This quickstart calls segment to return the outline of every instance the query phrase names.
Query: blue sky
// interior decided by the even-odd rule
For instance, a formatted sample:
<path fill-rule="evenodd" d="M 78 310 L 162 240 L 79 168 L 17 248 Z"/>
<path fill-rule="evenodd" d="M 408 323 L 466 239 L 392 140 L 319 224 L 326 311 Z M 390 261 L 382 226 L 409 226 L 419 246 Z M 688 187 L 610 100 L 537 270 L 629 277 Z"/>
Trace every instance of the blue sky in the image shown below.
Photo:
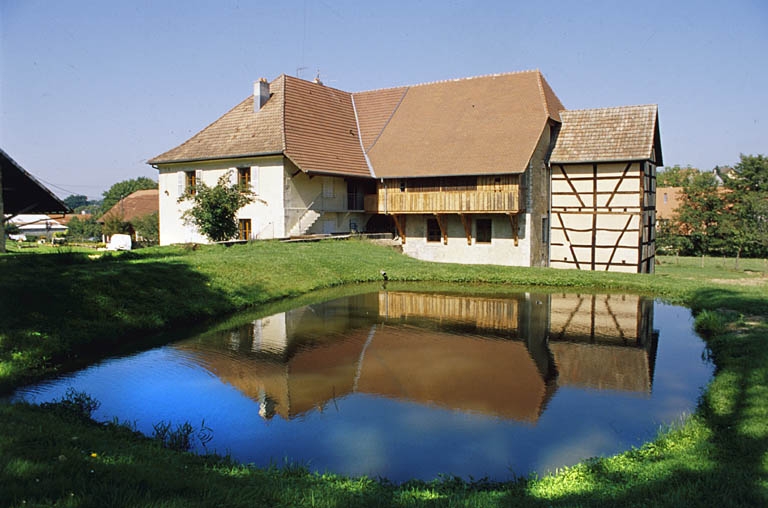
<path fill-rule="evenodd" d="M 360 0 L 214 1 L 173 1 L 0 0 L 0 147 L 62 197 L 81 193 L 97 199 L 112 183 L 140 176 L 156 177 L 156 172 L 144 161 L 183 142 L 250 94 L 253 81 L 262 76 L 271 79 L 283 73 L 313 79 L 319 70 L 323 83 L 349 92 L 519 70 L 540 69 L 568 109 L 658 103 L 665 164 L 688 164 L 704 169 L 738 162 L 740 154 L 768 154 L 768 4 L 765 0 L 657 1 L 630 2 L 593 0 L 536 2 L 459 0 L 365 2 Z"/>

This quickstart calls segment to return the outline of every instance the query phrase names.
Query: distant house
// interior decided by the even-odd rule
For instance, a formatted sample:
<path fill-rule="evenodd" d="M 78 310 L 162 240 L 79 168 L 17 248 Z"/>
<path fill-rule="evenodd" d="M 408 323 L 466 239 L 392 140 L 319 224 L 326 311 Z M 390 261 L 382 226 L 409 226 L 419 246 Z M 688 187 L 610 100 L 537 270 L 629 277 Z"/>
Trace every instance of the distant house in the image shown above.
<path fill-rule="evenodd" d="M 250 96 L 186 142 L 148 161 L 159 171 L 161 244 L 207 241 L 180 218 L 189 204 L 176 201 L 185 189 L 201 181 L 212 186 L 227 171 L 234 182 L 250 186 L 260 199 L 239 210 L 240 239 L 282 238 L 307 234 L 389 230 L 396 233 L 406 255 L 432 261 L 644 272 L 654 271 L 655 167 L 663 163 L 656 105 L 567 111 L 540 71 L 527 71 L 352 93 L 283 75 L 270 82 L 259 80 Z"/>
<path fill-rule="evenodd" d="M 5 252 L 5 223 L 20 214 L 66 213 L 70 210 L 63 202 L 25 170 L 4 151 L 0 148 L 0 210 L 0 252 Z"/>
<path fill-rule="evenodd" d="M 88 213 L 66 213 L 68 214 L 54 215 L 50 216 L 64 226 L 68 226 L 69 222 L 76 218 L 81 221 L 88 220 L 92 218 L 92 214 Z"/>
<path fill-rule="evenodd" d="M 134 240 L 140 240 L 132 224 L 135 220 L 159 211 L 159 193 L 158 189 L 149 189 L 136 191 L 125 197 L 120 200 L 101 217 L 97 221 L 103 224 L 112 219 L 116 219 L 129 224 L 130 233 Z"/>
<path fill-rule="evenodd" d="M 682 187 L 659 187 L 657 190 L 657 202 L 656 206 L 657 216 L 657 223 L 660 224 L 664 221 L 670 221 L 675 219 L 677 215 L 676 210 L 681 205 L 683 191 Z"/>
<path fill-rule="evenodd" d="M 6 221 L 6 223 L 15 225 L 19 230 L 19 234 L 11 237 L 13 239 L 28 239 L 32 237 L 44 238 L 49 240 L 57 233 L 63 233 L 67 231 L 67 227 L 55 219 L 48 215 L 42 214 L 19 214 Z"/>

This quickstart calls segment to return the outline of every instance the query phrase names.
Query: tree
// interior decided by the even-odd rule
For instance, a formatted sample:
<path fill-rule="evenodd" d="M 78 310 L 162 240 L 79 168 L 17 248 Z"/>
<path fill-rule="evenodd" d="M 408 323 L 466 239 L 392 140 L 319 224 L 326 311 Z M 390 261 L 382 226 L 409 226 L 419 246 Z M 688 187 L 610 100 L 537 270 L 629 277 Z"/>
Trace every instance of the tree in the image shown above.
<path fill-rule="evenodd" d="M 725 197 L 728 213 L 729 228 L 733 233 L 732 243 L 736 256 L 763 256 L 768 254 L 768 158 L 762 155 L 753 156 L 741 154 L 740 161 L 734 168 L 735 172 L 733 176 L 724 179 L 724 185 L 727 190 Z"/>
<path fill-rule="evenodd" d="M 88 197 L 84 195 L 75 195 L 73 194 L 62 200 L 70 209 L 74 210 L 79 207 L 87 206 L 89 203 Z"/>
<path fill-rule="evenodd" d="M 104 221 L 103 232 L 105 236 L 109 237 L 115 234 L 132 234 L 132 227 L 130 223 L 125 221 L 121 215 L 114 214 L 110 214 L 104 217 Z"/>
<path fill-rule="evenodd" d="M 213 241 L 223 241 L 233 239 L 238 233 L 238 223 L 236 219 L 236 214 L 239 209 L 254 200 L 255 196 L 250 189 L 240 187 L 230 182 L 232 172 L 230 171 L 220 177 L 216 186 L 209 187 L 203 183 L 199 183 L 195 186 L 187 189 L 185 193 L 179 198 L 177 202 L 191 201 L 193 206 L 181 215 L 185 223 L 194 225 L 208 238 Z"/>
<path fill-rule="evenodd" d="M 79 217 L 73 217 L 67 224 L 68 227 L 67 234 L 69 238 L 80 240 L 87 240 L 93 238 L 100 238 L 102 233 L 102 227 L 92 216 L 83 218 Z"/>
<path fill-rule="evenodd" d="M 108 211 L 121 199 L 138 190 L 153 189 L 157 189 L 157 182 L 147 177 L 137 177 L 139 178 L 119 182 L 111 186 L 110 189 L 104 192 L 100 213 L 102 215 Z"/>
<path fill-rule="evenodd" d="M 670 167 L 665 167 L 657 173 L 657 187 L 682 187 L 693 179 L 700 171 L 697 169 L 690 166 L 682 167 L 678 165 Z"/>
<path fill-rule="evenodd" d="M 135 231 L 145 242 L 156 244 L 159 240 L 159 215 L 157 211 L 152 213 L 133 219 L 132 223 Z"/>
<path fill-rule="evenodd" d="M 676 211 L 682 230 L 688 233 L 694 255 L 702 255 L 720 251 L 728 243 L 723 239 L 728 230 L 724 226 L 724 218 L 725 204 L 723 198 L 723 193 L 719 192 L 718 181 L 713 173 L 696 173 L 693 177 L 683 183 L 683 188 L 681 204 Z"/>

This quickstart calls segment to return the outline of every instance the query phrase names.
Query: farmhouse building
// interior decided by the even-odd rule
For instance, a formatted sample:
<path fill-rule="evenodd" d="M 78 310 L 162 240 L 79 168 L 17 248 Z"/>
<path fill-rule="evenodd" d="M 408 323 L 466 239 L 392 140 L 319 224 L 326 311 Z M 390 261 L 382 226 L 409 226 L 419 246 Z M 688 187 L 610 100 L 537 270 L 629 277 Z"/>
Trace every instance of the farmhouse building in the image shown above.
<path fill-rule="evenodd" d="M 189 140 L 149 161 L 159 172 L 160 243 L 206 242 L 196 230 L 180 220 L 188 203 L 177 203 L 184 191 L 200 182 L 214 186 L 222 174 L 253 189 L 258 198 L 238 212 L 241 239 L 281 238 L 317 233 L 393 231 L 409 256 L 432 261 L 647 272 L 653 270 L 654 247 L 655 167 L 662 163 L 656 105 L 567 112 L 540 71 L 527 71 L 352 93 L 283 75 L 270 82 L 263 79 L 255 84 L 253 94 Z"/>
<path fill-rule="evenodd" d="M 125 223 L 127 227 L 127 233 L 129 233 L 134 241 L 138 241 L 142 239 L 134 227 L 134 222 L 143 219 L 152 214 L 157 214 L 158 210 L 159 194 L 158 189 L 144 189 L 136 191 L 122 198 L 97 220 L 100 224 L 104 224 L 113 221 Z M 112 235 L 105 235 L 104 241 L 108 243 Z"/>

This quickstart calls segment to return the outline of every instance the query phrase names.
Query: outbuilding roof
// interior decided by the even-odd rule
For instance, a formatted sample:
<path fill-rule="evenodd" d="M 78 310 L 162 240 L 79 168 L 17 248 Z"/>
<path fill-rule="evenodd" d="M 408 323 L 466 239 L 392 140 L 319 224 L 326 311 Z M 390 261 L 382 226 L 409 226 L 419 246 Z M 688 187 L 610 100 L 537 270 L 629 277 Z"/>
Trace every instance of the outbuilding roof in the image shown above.
<path fill-rule="evenodd" d="M 633 106 L 563 111 L 559 114 L 563 123 L 550 159 L 551 163 L 571 163 L 646 160 L 652 161 L 657 165 L 663 165 L 661 149 L 657 105 L 652 105 Z"/>
<path fill-rule="evenodd" d="M 148 215 L 159 211 L 159 193 L 158 189 L 137 190 L 119 201 L 99 219 L 99 222 L 103 222 L 107 219 L 114 216 L 125 222 L 130 222 L 134 219 Z"/>
<path fill-rule="evenodd" d="M 2 197 L 4 214 L 45 213 L 54 212 L 63 213 L 70 210 L 63 202 L 22 167 L 4 151 L 0 148 L 0 170 L 2 174 Z"/>

